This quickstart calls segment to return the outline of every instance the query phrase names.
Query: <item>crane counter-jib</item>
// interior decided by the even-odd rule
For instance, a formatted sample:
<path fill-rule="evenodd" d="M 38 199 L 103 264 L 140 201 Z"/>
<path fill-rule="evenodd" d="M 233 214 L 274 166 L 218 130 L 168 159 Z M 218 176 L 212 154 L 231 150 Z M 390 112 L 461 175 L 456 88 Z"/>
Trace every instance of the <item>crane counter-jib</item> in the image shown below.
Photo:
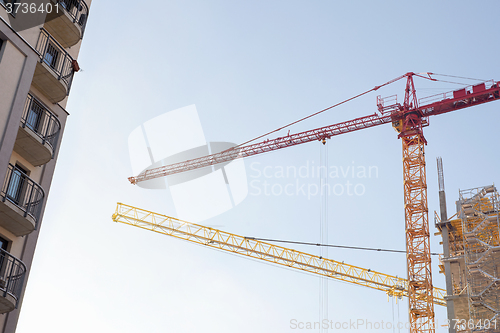
<path fill-rule="evenodd" d="M 387 292 L 389 295 L 408 296 L 408 281 L 402 278 L 385 274 L 360 267 L 294 250 L 242 236 L 184 221 L 171 217 L 119 203 L 113 217 L 114 221 L 153 231 L 209 247 L 250 257 L 295 269 L 329 277 L 338 280 Z M 445 290 L 438 288 L 434 288 L 433 295 L 434 304 L 447 305 L 444 299 Z"/>

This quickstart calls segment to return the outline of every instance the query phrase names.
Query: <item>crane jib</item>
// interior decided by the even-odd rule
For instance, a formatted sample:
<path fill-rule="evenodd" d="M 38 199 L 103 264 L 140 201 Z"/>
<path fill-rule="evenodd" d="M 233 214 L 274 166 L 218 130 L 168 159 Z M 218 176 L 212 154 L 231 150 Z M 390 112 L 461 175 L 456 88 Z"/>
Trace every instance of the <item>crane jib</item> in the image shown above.
<path fill-rule="evenodd" d="M 314 255 L 234 234 L 220 230 L 188 222 L 121 203 L 118 203 L 116 210 L 112 217 L 113 221 L 137 227 L 216 249 L 247 256 L 264 261 L 315 274 L 350 283 L 359 285 L 386 292 L 391 295 L 408 297 L 408 280 L 403 278 L 382 273 L 331 259 L 319 257 Z M 446 302 L 444 298 L 446 293 L 445 289 L 434 288 L 432 297 L 435 304 L 445 306 Z"/>

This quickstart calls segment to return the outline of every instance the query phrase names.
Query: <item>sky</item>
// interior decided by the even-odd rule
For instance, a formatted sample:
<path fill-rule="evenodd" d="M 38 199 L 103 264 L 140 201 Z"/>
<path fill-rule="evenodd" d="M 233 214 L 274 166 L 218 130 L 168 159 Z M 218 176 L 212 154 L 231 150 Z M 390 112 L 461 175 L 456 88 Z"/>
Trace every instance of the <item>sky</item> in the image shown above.
<path fill-rule="evenodd" d="M 319 277 L 211 249 L 111 221 L 117 201 L 175 217 L 178 213 L 170 190 L 153 190 L 131 185 L 126 178 L 133 175 L 129 149 L 129 136 L 134 130 L 154 118 L 194 104 L 207 142 L 241 143 L 361 93 L 408 72 L 431 72 L 468 78 L 500 80 L 498 30 L 499 1 L 421 1 L 160 1 L 153 0 L 138 8 L 136 1 L 124 1 L 118 6 L 112 1 L 93 1 L 79 59 L 82 72 L 76 73 L 67 108 L 69 115 L 16 332 L 159 332 L 303 332 L 292 324 L 319 321 L 321 295 Z M 320 241 L 321 200 L 328 202 L 328 242 L 332 244 L 405 250 L 401 142 L 389 124 L 329 139 L 325 148 L 318 141 L 243 160 L 249 192 L 238 205 L 200 223 L 245 236 L 311 242 Z M 439 208 L 436 157 L 443 157 L 448 209 L 453 214 L 460 190 L 498 183 L 498 104 L 491 103 L 431 118 L 425 130 L 431 251 L 442 253 L 432 215 Z M 407 299 L 396 302 L 379 291 L 335 281 L 328 282 L 328 319 L 337 322 L 408 322 Z M 291 134 L 375 113 L 377 95 L 404 97 L 404 81 L 400 81 L 290 127 Z M 392 275 L 406 276 L 405 254 L 329 249 L 330 258 Z M 290 195 L 278 192 L 287 186 L 318 184 L 319 177 L 278 174 L 283 168 L 313 170 L 327 149 L 329 166 L 346 172 L 328 180 L 340 190 L 325 197 L 297 191 Z M 446 83 L 415 78 L 418 98 L 461 88 L 455 82 L 473 84 L 477 81 L 435 75 Z M 165 134 L 167 147 L 189 139 L 193 134 L 188 130 Z M 446 287 L 433 257 L 433 282 L 436 287 Z M 438 326 L 446 320 L 445 308 L 435 308 Z M 289 246 L 313 254 L 320 254 L 317 247 Z M 374 170 L 371 174 L 348 173 L 353 170 Z M 365 332 L 365 326 L 341 330 Z M 348 182 L 358 189 L 358 193 L 347 191 Z M 265 193 L 265 182 L 276 190 Z M 272 135 L 287 135 L 287 129 Z"/>

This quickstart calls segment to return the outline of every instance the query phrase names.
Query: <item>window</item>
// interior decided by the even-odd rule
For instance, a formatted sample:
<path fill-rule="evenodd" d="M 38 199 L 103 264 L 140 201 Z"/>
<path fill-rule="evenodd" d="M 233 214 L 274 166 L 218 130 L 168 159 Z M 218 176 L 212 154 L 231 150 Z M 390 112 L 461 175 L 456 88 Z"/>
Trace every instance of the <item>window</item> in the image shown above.
<path fill-rule="evenodd" d="M 0 237 L 0 248 L 6 252 L 0 251 L 0 288 L 5 288 L 5 287 L 7 283 L 5 279 L 5 272 L 7 268 L 8 262 L 8 258 L 6 254 L 9 243 L 7 240 L 2 237 Z"/>
<path fill-rule="evenodd" d="M 54 69 L 56 69 L 57 60 L 59 55 L 59 52 L 52 43 L 48 43 L 47 45 L 47 49 L 44 58 L 44 62 Z"/>
<path fill-rule="evenodd" d="M 20 2 L 17 0 L 0 0 L 0 5 L 1 3 L 4 7 L 8 4 L 14 4 Z M 11 15 L 15 16 L 15 13 L 11 13 Z"/>
<path fill-rule="evenodd" d="M 0 248 L 6 251 L 7 251 L 8 244 L 9 242 L 7 240 L 0 236 Z"/>
<path fill-rule="evenodd" d="M 21 202 L 23 196 L 27 181 L 27 171 L 21 167 L 17 164 L 13 169 L 10 178 L 6 194 L 7 198 L 14 202 L 15 204 L 19 205 Z"/>
<path fill-rule="evenodd" d="M 75 5 L 75 0 L 60 0 L 59 2 L 61 6 L 67 10 L 67 11 L 71 11 Z"/>
<path fill-rule="evenodd" d="M 80 26 L 84 26 L 86 21 L 86 16 L 87 18 L 86 14 L 81 14 L 79 18 L 78 23 Z"/>
<path fill-rule="evenodd" d="M 30 105 L 27 116 L 26 117 L 26 126 L 33 130 L 34 132 L 39 133 L 40 125 L 42 123 L 43 111 L 44 108 L 35 100 L 33 99 Z"/>

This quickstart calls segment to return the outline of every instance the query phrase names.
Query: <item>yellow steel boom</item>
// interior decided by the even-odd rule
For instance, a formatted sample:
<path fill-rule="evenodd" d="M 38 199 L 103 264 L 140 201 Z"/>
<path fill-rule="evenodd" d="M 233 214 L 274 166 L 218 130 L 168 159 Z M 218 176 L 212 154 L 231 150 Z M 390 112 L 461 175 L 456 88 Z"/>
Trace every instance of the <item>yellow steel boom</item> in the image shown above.
<path fill-rule="evenodd" d="M 408 283 L 406 279 L 381 273 L 367 269 L 351 265 L 272 244 L 192 223 L 120 203 L 118 203 L 116 210 L 112 217 L 113 221 L 131 225 L 213 248 L 243 255 L 292 268 L 329 277 L 338 280 L 372 288 L 386 292 L 390 296 L 403 296 L 408 297 Z M 438 305 L 447 306 L 444 297 L 447 291 L 439 288 L 433 288 L 433 302 Z"/>

